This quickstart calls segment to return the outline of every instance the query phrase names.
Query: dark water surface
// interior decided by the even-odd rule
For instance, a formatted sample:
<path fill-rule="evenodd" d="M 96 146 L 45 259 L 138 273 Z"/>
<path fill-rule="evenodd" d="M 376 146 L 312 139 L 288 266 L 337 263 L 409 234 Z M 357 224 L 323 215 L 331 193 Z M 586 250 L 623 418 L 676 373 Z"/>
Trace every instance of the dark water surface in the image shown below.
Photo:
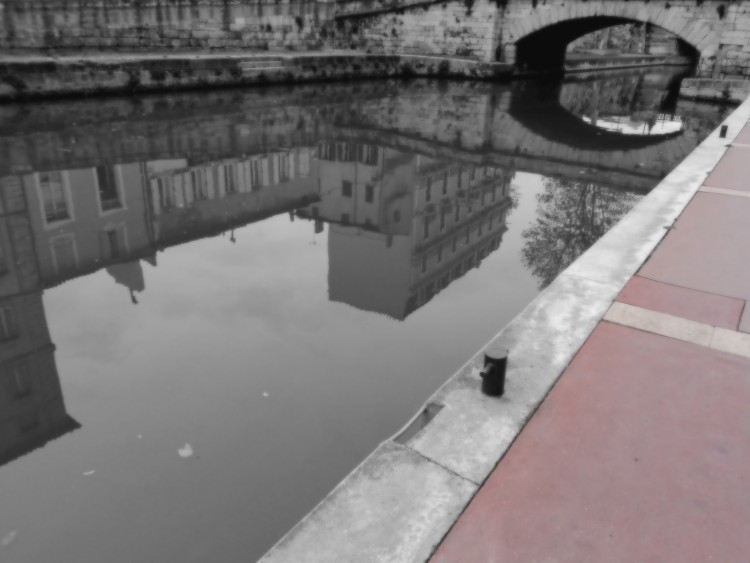
<path fill-rule="evenodd" d="M 0 106 L 0 561 L 9 562 L 249 561 L 258 558 L 382 441 L 397 431 L 441 384 L 698 144 L 723 115 L 713 107 L 675 102 L 675 70 L 574 77 L 563 85 L 535 83 L 368 82 Z"/>

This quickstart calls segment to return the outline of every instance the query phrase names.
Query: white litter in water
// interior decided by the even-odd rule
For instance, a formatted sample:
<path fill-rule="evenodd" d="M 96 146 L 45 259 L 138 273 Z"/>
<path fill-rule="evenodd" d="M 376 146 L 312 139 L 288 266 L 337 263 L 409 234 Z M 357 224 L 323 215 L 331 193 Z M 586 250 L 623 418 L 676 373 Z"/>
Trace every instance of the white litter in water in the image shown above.
<path fill-rule="evenodd" d="M 0 546 L 4 548 L 10 545 L 15 539 L 17 535 L 17 531 L 14 530 L 9 533 L 1 540 L 0 541 Z"/>
<path fill-rule="evenodd" d="M 269 393 L 267 392 L 263 392 L 263 397 L 269 397 Z"/>
<path fill-rule="evenodd" d="M 84 477 L 85 476 L 93 475 L 95 472 L 95 470 L 91 470 L 83 473 Z"/>
<path fill-rule="evenodd" d="M 194 451 L 192 447 L 189 443 L 186 443 L 183 447 L 178 450 L 178 454 L 183 458 L 187 458 L 191 457 L 194 453 Z"/>
<path fill-rule="evenodd" d="M 142 439 L 142 435 L 138 435 L 138 439 Z"/>

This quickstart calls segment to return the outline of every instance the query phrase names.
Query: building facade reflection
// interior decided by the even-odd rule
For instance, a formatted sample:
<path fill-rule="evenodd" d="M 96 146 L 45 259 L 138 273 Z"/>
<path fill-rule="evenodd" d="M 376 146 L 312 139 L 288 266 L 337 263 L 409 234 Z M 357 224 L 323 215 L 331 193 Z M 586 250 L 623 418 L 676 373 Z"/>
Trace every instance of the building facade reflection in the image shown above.
<path fill-rule="evenodd" d="M 329 299 L 402 320 L 472 268 L 477 267 L 488 254 L 499 247 L 505 227 L 507 213 L 511 206 L 510 189 L 513 173 L 489 166 L 463 165 L 367 144 L 339 142 L 321 144 L 318 148 L 320 172 L 320 201 L 296 213 L 301 216 L 316 221 L 316 231 L 321 231 L 321 222 L 331 223 L 328 240 L 329 260 Z"/>
<path fill-rule="evenodd" d="M 621 139 L 626 136 L 596 130 L 582 121 L 582 116 L 625 114 L 637 116 L 664 110 L 664 89 L 647 90 L 626 80 L 613 99 L 596 95 L 587 84 L 557 87 L 546 111 L 527 92 L 528 85 L 452 84 L 426 89 L 417 82 L 401 87 L 397 97 L 388 83 L 337 85 L 333 95 L 307 96 L 313 86 L 287 92 L 279 101 L 256 93 L 219 92 L 126 100 L 111 99 L 67 113 L 65 104 L 40 105 L 27 111 L 3 110 L 4 131 L 0 139 L 0 465 L 80 426 L 66 411 L 42 300 L 43 290 L 104 268 L 135 304 L 147 287 L 142 261 L 156 266 L 158 253 L 174 245 L 227 232 L 281 213 L 310 220 L 316 233 L 328 229 L 329 299 L 403 320 L 499 248 L 511 207 L 511 184 L 518 170 L 579 182 L 605 175 L 617 187 L 609 199 L 618 200 L 620 191 L 645 190 L 695 146 L 706 124 L 696 110 L 678 135 L 667 139 Z M 526 264 L 542 282 L 556 275 L 561 263 L 548 253 L 552 228 L 527 232 Z M 569 186 L 547 191 L 557 198 L 593 210 L 580 221 L 599 234 L 610 222 L 590 219 L 602 209 Z M 562 123 L 563 140 L 551 133 L 550 123 Z M 610 149 L 622 152 L 614 169 Z M 571 248 L 580 248 L 596 237 L 587 236 Z"/>
<path fill-rule="evenodd" d="M 3 178 L 0 182 L 0 359 L 0 465 L 5 464 L 67 433 L 77 429 L 79 425 L 67 412 L 55 363 L 55 347 L 51 340 L 42 300 L 42 284 L 34 242 L 35 232 L 32 225 L 28 197 L 22 182 L 16 178 Z"/>

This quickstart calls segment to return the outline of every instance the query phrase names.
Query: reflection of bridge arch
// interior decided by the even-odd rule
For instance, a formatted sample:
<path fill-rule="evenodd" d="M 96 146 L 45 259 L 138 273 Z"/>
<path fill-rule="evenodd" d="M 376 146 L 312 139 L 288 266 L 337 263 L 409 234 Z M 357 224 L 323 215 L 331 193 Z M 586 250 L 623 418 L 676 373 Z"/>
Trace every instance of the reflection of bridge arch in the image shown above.
<path fill-rule="evenodd" d="M 553 105 L 537 106 L 530 108 L 519 104 L 510 108 L 510 115 L 521 124 L 538 135 L 552 142 L 578 150 L 609 151 L 638 151 L 645 150 L 652 151 L 671 139 L 683 135 L 682 131 L 656 135 L 624 135 L 620 133 L 605 130 L 584 121 L 578 116 L 571 113 L 559 104 Z"/>
<path fill-rule="evenodd" d="M 549 6 L 542 10 L 535 10 L 522 19 L 509 23 L 503 35 L 502 51 L 505 62 L 512 62 L 533 69 L 561 68 L 564 60 L 566 46 L 572 41 L 593 31 L 624 23 L 648 23 L 661 28 L 675 35 L 690 48 L 694 57 L 706 58 L 716 55 L 720 41 L 717 34 L 703 20 L 682 13 L 679 7 L 666 8 L 660 4 L 642 1 L 626 2 L 621 0 L 610 2 L 570 2 L 557 7 Z"/>

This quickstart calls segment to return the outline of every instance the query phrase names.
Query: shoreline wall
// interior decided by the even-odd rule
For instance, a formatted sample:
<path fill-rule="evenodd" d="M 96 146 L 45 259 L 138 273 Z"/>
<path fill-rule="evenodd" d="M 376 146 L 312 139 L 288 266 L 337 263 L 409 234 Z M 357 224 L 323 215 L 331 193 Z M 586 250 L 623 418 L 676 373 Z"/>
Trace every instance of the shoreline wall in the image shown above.
<path fill-rule="evenodd" d="M 64 49 L 71 50 L 88 49 L 143 51 L 185 49 L 205 50 L 209 49 L 294 50 L 313 50 L 332 45 L 335 0 L 0 0 L 0 49 L 19 51 Z"/>

